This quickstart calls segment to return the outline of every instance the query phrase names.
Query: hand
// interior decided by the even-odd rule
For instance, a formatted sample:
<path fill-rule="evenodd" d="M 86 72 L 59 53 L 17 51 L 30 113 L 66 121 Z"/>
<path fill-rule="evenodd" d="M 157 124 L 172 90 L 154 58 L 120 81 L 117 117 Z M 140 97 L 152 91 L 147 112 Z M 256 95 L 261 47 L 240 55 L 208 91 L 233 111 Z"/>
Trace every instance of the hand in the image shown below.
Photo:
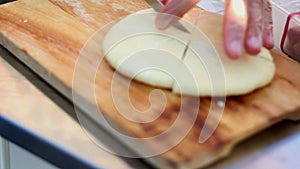
<path fill-rule="evenodd" d="M 156 24 L 157 28 L 162 29 L 166 29 L 178 21 L 180 17 L 181 17 L 197 4 L 200 0 L 161 0 L 161 2 L 165 5 L 163 9 L 160 12 L 163 14 L 158 14 L 157 18 L 156 19 Z M 166 15 L 164 13 L 168 14 L 172 14 L 170 15 Z M 176 17 L 171 17 L 173 16 L 178 16 Z"/>
<path fill-rule="evenodd" d="M 224 45 L 225 50 L 229 57 L 233 59 L 237 59 L 241 57 L 245 48 L 247 53 L 254 55 L 259 53 L 262 46 L 263 46 L 269 49 L 273 48 L 273 34 L 272 13 L 272 9 L 269 0 L 228 0 L 226 1 L 223 31 Z M 243 7 L 246 15 L 235 15 L 235 13 L 243 13 Z"/>
<path fill-rule="evenodd" d="M 273 36 L 272 15 L 271 6 L 269 0 L 227 0 L 226 2 L 224 20 L 223 31 L 223 35 L 225 52 L 228 54 L 229 58 L 236 59 L 241 57 L 245 49 L 247 53 L 252 54 L 258 54 L 263 46 L 269 49 L 273 48 Z M 165 5 L 161 12 L 174 15 L 181 17 L 193 7 L 199 0 L 161 0 Z M 176 23 L 178 19 L 177 17 L 168 17 L 168 15 L 158 15 L 156 21 L 156 26 L 160 29 L 165 29 L 174 23 Z M 236 15 L 236 13 L 240 14 L 240 15 Z M 245 15 L 241 15 L 243 13 Z"/>

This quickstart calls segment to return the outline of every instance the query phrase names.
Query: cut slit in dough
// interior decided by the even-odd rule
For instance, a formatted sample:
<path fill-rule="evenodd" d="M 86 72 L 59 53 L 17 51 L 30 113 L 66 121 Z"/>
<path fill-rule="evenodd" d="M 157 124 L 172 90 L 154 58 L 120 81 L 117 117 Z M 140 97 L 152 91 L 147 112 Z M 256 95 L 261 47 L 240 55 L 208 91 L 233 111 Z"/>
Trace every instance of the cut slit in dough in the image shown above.
<path fill-rule="evenodd" d="M 104 39 L 103 46 L 106 58 L 113 68 L 122 74 L 128 77 L 152 86 L 172 89 L 173 93 L 196 96 L 214 96 L 237 95 L 245 94 L 266 85 L 273 79 L 275 72 L 275 67 L 273 59 L 268 50 L 264 49 L 256 56 L 244 55 L 240 60 L 229 60 L 222 48 L 220 28 L 215 28 L 217 31 L 204 32 L 213 26 L 208 23 L 201 23 L 204 29 L 199 30 L 194 28 L 187 22 L 182 22 L 190 31 L 195 30 L 190 35 L 172 27 L 164 31 L 157 30 L 154 24 L 156 13 L 151 10 L 143 10 L 137 13 L 130 15 L 123 19 L 111 28 Z M 192 39 L 191 44 L 184 61 L 181 61 L 182 54 L 186 44 L 191 37 Z M 212 38 L 213 46 L 207 38 L 207 36 Z"/>

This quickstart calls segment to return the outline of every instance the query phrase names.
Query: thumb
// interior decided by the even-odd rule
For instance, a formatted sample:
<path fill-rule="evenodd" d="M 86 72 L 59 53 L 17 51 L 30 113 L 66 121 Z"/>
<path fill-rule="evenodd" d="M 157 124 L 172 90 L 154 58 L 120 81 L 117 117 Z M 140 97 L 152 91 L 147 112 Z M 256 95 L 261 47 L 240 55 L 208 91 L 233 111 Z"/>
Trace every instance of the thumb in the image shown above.
<path fill-rule="evenodd" d="M 166 29 L 177 22 L 180 18 L 181 17 L 191 9 L 196 3 L 200 1 L 201 0 L 163 0 L 163 1 L 165 4 L 164 8 L 163 8 L 157 16 L 156 21 L 156 25 L 158 29 Z"/>

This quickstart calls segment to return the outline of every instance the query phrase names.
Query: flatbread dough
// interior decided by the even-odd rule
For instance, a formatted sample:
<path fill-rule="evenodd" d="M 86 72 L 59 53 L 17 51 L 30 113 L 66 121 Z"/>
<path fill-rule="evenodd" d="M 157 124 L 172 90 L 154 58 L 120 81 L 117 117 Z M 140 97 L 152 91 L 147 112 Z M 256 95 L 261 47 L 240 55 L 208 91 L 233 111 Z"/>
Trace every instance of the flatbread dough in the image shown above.
<path fill-rule="evenodd" d="M 204 32 L 193 27 L 193 23 L 180 21 L 188 28 L 192 35 L 183 32 L 173 27 L 163 31 L 157 30 L 154 24 L 156 14 L 150 8 L 128 16 L 113 26 L 107 34 L 103 42 L 103 48 L 107 59 L 111 66 L 124 75 L 152 86 L 171 89 L 174 93 L 187 95 L 200 96 L 214 96 L 237 95 L 245 94 L 250 92 L 269 83 L 272 79 L 275 73 L 275 67 L 272 57 L 267 49 L 263 49 L 257 56 L 250 56 L 245 54 L 240 60 L 230 60 L 224 52 L 220 42 L 221 36 L 220 25 L 217 25 L 217 31 L 211 31 L 214 35 L 208 32 Z M 186 44 L 191 37 L 192 40 L 186 55 L 183 61 L 181 59 Z M 208 40 L 206 35 L 210 35 L 210 39 L 214 45 Z"/>

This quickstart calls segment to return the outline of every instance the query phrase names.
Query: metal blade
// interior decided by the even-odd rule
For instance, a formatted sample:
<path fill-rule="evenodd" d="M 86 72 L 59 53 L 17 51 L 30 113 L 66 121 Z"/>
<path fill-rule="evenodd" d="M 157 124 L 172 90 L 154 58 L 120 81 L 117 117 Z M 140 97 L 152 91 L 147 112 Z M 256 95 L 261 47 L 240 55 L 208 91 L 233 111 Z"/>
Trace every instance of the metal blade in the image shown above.
<path fill-rule="evenodd" d="M 181 23 L 180 24 L 178 20 L 177 23 L 174 25 L 173 26 L 178 29 L 184 32 L 189 33 L 190 33 Z"/>
<path fill-rule="evenodd" d="M 195 21 L 194 24 L 194 26 L 189 36 L 188 42 L 186 43 L 185 48 L 181 57 L 181 59 L 183 62 L 185 58 L 190 44 L 192 40 L 192 35 L 196 29 L 196 27 L 198 23 L 198 20 L 200 19 L 198 19 L 201 13 L 200 11 L 199 11 Z"/>
<path fill-rule="evenodd" d="M 162 3 L 157 0 L 146 0 L 146 1 L 156 12 L 160 12 L 163 7 L 164 7 Z"/>
<path fill-rule="evenodd" d="M 157 0 L 146 0 L 146 1 L 156 12 L 160 12 L 163 7 L 164 7 L 162 3 Z M 174 27 L 184 32 L 189 33 L 190 33 L 181 23 L 177 22 L 174 26 L 173 24 Z"/>
<path fill-rule="evenodd" d="M 184 60 L 188 50 L 191 40 L 189 40 L 185 46 L 185 48 L 182 55 L 181 60 L 183 61 Z"/>

